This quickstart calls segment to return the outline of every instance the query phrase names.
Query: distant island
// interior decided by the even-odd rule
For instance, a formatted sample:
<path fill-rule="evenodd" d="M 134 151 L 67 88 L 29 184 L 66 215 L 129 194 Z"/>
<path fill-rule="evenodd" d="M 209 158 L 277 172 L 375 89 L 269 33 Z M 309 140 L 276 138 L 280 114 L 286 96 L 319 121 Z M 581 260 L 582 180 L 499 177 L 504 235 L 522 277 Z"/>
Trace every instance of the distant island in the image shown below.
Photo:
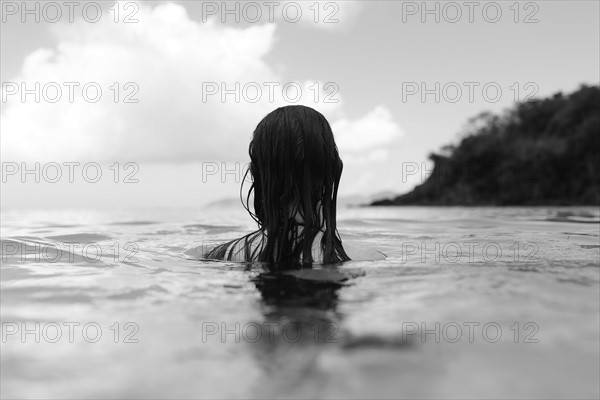
<path fill-rule="evenodd" d="M 548 98 L 536 99 L 521 103 L 500 115 L 483 113 L 470 120 L 462 140 L 457 146 L 449 145 L 442 148 L 439 154 L 431 154 L 428 158 L 434 162 L 434 168 L 427 180 L 410 192 L 391 199 L 376 201 L 370 205 L 466 205 L 600 205 L 600 87 L 583 85 L 576 91 L 567 95 L 558 93 Z"/>

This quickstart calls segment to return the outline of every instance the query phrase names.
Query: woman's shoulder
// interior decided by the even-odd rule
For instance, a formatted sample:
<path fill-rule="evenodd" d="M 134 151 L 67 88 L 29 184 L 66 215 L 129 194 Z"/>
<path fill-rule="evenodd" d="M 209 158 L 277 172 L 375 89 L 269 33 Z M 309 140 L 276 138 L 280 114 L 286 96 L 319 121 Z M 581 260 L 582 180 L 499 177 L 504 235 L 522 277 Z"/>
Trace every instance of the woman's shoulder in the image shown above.
<path fill-rule="evenodd" d="M 366 244 L 359 241 L 353 240 L 343 240 L 343 247 L 350 259 L 354 261 L 370 261 L 381 260 L 386 259 L 387 256 L 383 253 L 377 250 L 370 247 Z"/>
<path fill-rule="evenodd" d="M 342 242 L 342 246 L 351 261 L 373 261 L 386 259 L 387 256 L 383 253 L 370 247 L 366 244 L 357 240 L 348 240 L 344 239 Z M 320 246 L 320 242 L 322 237 L 322 233 L 319 233 L 315 238 L 313 245 L 313 259 L 318 260 L 322 263 L 322 252 Z"/>
<path fill-rule="evenodd" d="M 265 237 L 261 232 L 260 235 L 249 235 L 211 248 L 204 245 L 191 248 L 185 251 L 184 254 L 195 259 L 202 259 L 207 257 L 217 246 L 223 250 L 221 259 L 225 259 L 229 261 L 243 262 L 247 261 L 247 250 L 249 254 L 255 254 Z M 350 260 L 357 261 L 373 261 L 386 259 L 386 255 L 378 250 L 372 248 L 365 243 L 355 239 L 345 240 L 341 243 Z M 321 243 L 322 233 L 318 233 L 314 239 L 312 246 L 312 252 L 313 260 L 317 263 L 322 263 L 323 256 L 320 244 Z M 251 240 L 247 241 L 243 239 L 251 237 Z"/>

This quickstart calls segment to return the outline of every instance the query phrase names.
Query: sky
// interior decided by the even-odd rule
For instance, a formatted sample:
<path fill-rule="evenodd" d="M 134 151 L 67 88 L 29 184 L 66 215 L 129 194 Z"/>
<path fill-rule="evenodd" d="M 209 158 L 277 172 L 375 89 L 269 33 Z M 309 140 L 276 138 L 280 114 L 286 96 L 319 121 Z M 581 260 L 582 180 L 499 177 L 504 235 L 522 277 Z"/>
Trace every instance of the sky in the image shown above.
<path fill-rule="evenodd" d="M 2 1 L 0 155 L 2 159 L 1 208 L 197 206 L 239 196 L 251 133 L 262 117 L 280 105 L 305 104 L 322 112 L 330 122 L 345 166 L 339 193 L 343 197 L 405 192 L 425 180 L 432 167 L 426 157 L 448 143 L 457 143 L 469 119 L 484 111 L 500 112 L 525 99 L 572 91 L 582 84 L 599 84 L 599 1 L 500 1 L 496 2 L 324 1 L 273 2 L 125 1 L 75 2 L 71 9 L 62 2 L 23 2 Z"/>

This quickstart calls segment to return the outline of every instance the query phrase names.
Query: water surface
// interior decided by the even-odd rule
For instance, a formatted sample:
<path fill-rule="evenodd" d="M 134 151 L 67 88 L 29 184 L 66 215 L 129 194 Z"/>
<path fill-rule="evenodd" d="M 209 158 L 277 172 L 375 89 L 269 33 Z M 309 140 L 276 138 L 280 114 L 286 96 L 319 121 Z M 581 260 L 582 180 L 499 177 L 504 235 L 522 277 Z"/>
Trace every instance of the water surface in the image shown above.
<path fill-rule="evenodd" d="M 206 246 L 247 233 L 253 224 L 238 209 L 101 211 L 5 211 L 2 220 L 1 314 L 2 323 L 1 396 L 9 398 L 175 398 L 318 397 L 563 398 L 599 398 L 600 254 L 598 208 L 469 208 L 406 207 L 343 209 L 338 222 L 342 238 L 381 250 L 389 256 L 385 261 L 351 263 L 276 274 L 261 266 L 196 260 L 184 251 L 195 246 Z"/>

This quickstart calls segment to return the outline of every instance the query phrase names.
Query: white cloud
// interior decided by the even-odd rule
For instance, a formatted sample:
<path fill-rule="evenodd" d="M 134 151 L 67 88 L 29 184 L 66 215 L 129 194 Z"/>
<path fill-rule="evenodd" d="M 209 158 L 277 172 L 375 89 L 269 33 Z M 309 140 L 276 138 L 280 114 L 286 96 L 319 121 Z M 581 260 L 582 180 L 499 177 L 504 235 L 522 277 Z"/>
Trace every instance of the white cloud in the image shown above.
<path fill-rule="evenodd" d="M 228 24 L 247 23 L 257 24 L 264 23 L 276 23 L 282 25 L 291 25 L 329 31 L 337 31 L 346 30 L 353 26 L 363 9 L 363 4 L 358 1 L 344 1 L 340 2 L 331 0 L 291 1 L 286 0 L 271 2 L 257 2 L 253 1 L 243 2 L 238 1 L 226 3 L 219 1 L 203 1 L 200 6 L 201 11 L 199 20 L 205 22 L 210 20 Z"/>
<path fill-rule="evenodd" d="M 63 88 L 63 96 L 58 103 L 34 102 L 32 95 L 22 104 L 17 96 L 10 96 L 3 113 L 2 155 L 39 160 L 75 157 L 87 159 L 118 158 L 125 155 L 136 160 L 184 160 L 212 156 L 220 146 L 240 155 L 240 146 L 236 145 L 241 133 L 251 132 L 253 123 L 265 110 L 265 103 L 236 108 L 219 101 L 202 103 L 202 81 L 279 81 L 262 58 L 272 47 L 275 25 L 252 26 L 246 29 L 233 29 L 210 23 L 198 24 L 189 19 L 180 5 L 166 4 L 153 8 L 141 6 L 138 24 L 117 25 L 106 19 L 94 25 L 83 22 L 60 27 L 57 31 L 59 42 L 55 49 L 40 49 L 31 54 L 25 61 L 21 76 L 15 82 L 25 81 L 29 89 L 36 83 L 56 82 Z M 125 82 L 132 82 L 139 87 L 138 103 L 114 103 L 111 85 L 119 81 L 121 100 L 136 87 L 124 88 Z M 81 96 L 81 86 L 88 82 L 97 82 L 103 91 L 101 101 L 89 104 Z M 69 102 L 65 82 L 80 82 L 74 102 Z"/>
<path fill-rule="evenodd" d="M 345 118 L 340 119 L 333 123 L 332 129 L 337 132 L 336 141 L 340 150 L 349 153 L 356 153 L 363 154 L 374 150 L 380 153 L 385 147 L 403 136 L 403 132 L 395 121 L 390 111 L 382 106 L 377 106 L 370 112 L 363 117 L 358 119 L 352 120 Z"/>
<path fill-rule="evenodd" d="M 315 1 L 288 1 L 282 2 L 282 7 L 287 3 L 294 3 L 294 7 L 290 8 L 289 14 L 295 18 L 295 7 L 301 8 L 302 16 L 299 21 L 303 26 L 332 31 L 349 29 L 354 24 L 363 8 L 363 5 L 357 1 L 343 1 L 317 0 Z M 283 17 L 279 19 L 287 22 Z M 279 12 L 278 17 L 283 15 Z"/>
<path fill-rule="evenodd" d="M 281 86 L 288 82 L 275 67 L 268 64 L 264 58 L 274 47 L 277 24 L 256 24 L 245 28 L 231 27 L 212 21 L 202 23 L 191 20 L 181 5 L 167 3 L 154 6 L 141 4 L 137 17 L 140 22 L 133 24 L 115 24 L 109 18 L 92 25 L 83 21 L 55 26 L 57 45 L 53 48 L 41 48 L 28 55 L 15 82 L 31 88 L 38 82 L 42 85 L 55 81 L 62 89 L 62 99 L 54 104 L 43 100 L 36 104 L 31 94 L 21 103 L 19 95 L 8 96 L 2 112 L 1 150 L 4 161 L 109 161 L 113 160 L 185 162 L 189 161 L 246 159 L 248 142 L 258 121 L 274 108 L 291 103 L 283 98 Z M 385 158 L 388 146 L 403 135 L 386 108 L 380 105 L 362 117 L 351 119 L 344 117 L 343 100 L 337 93 L 338 103 L 323 103 L 324 96 L 331 92 L 318 85 L 319 98 L 315 103 L 314 81 L 297 82 L 302 89 L 302 99 L 297 103 L 315 107 L 330 120 L 345 162 L 363 163 Z M 230 90 L 236 81 L 243 85 L 255 81 L 262 90 L 262 98 L 254 103 L 241 99 L 238 104 L 230 94 L 223 103 L 218 95 L 210 96 L 203 102 L 203 82 L 225 83 Z M 96 82 L 102 88 L 102 98 L 94 104 L 82 99 L 81 88 L 87 82 Z M 139 103 L 122 103 L 124 96 L 132 92 L 135 87 L 123 87 L 126 82 L 133 82 L 140 90 L 133 96 Z M 69 102 L 66 82 L 79 82 L 73 102 Z M 269 99 L 269 88 L 264 82 L 279 82 L 273 101 Z M 119 102 L 113 101 L 114 91 L 110 89 L 115 82 L 119 83 Z M 248 96 L 254 97 L 255 91 L 249 86 Z"/>

